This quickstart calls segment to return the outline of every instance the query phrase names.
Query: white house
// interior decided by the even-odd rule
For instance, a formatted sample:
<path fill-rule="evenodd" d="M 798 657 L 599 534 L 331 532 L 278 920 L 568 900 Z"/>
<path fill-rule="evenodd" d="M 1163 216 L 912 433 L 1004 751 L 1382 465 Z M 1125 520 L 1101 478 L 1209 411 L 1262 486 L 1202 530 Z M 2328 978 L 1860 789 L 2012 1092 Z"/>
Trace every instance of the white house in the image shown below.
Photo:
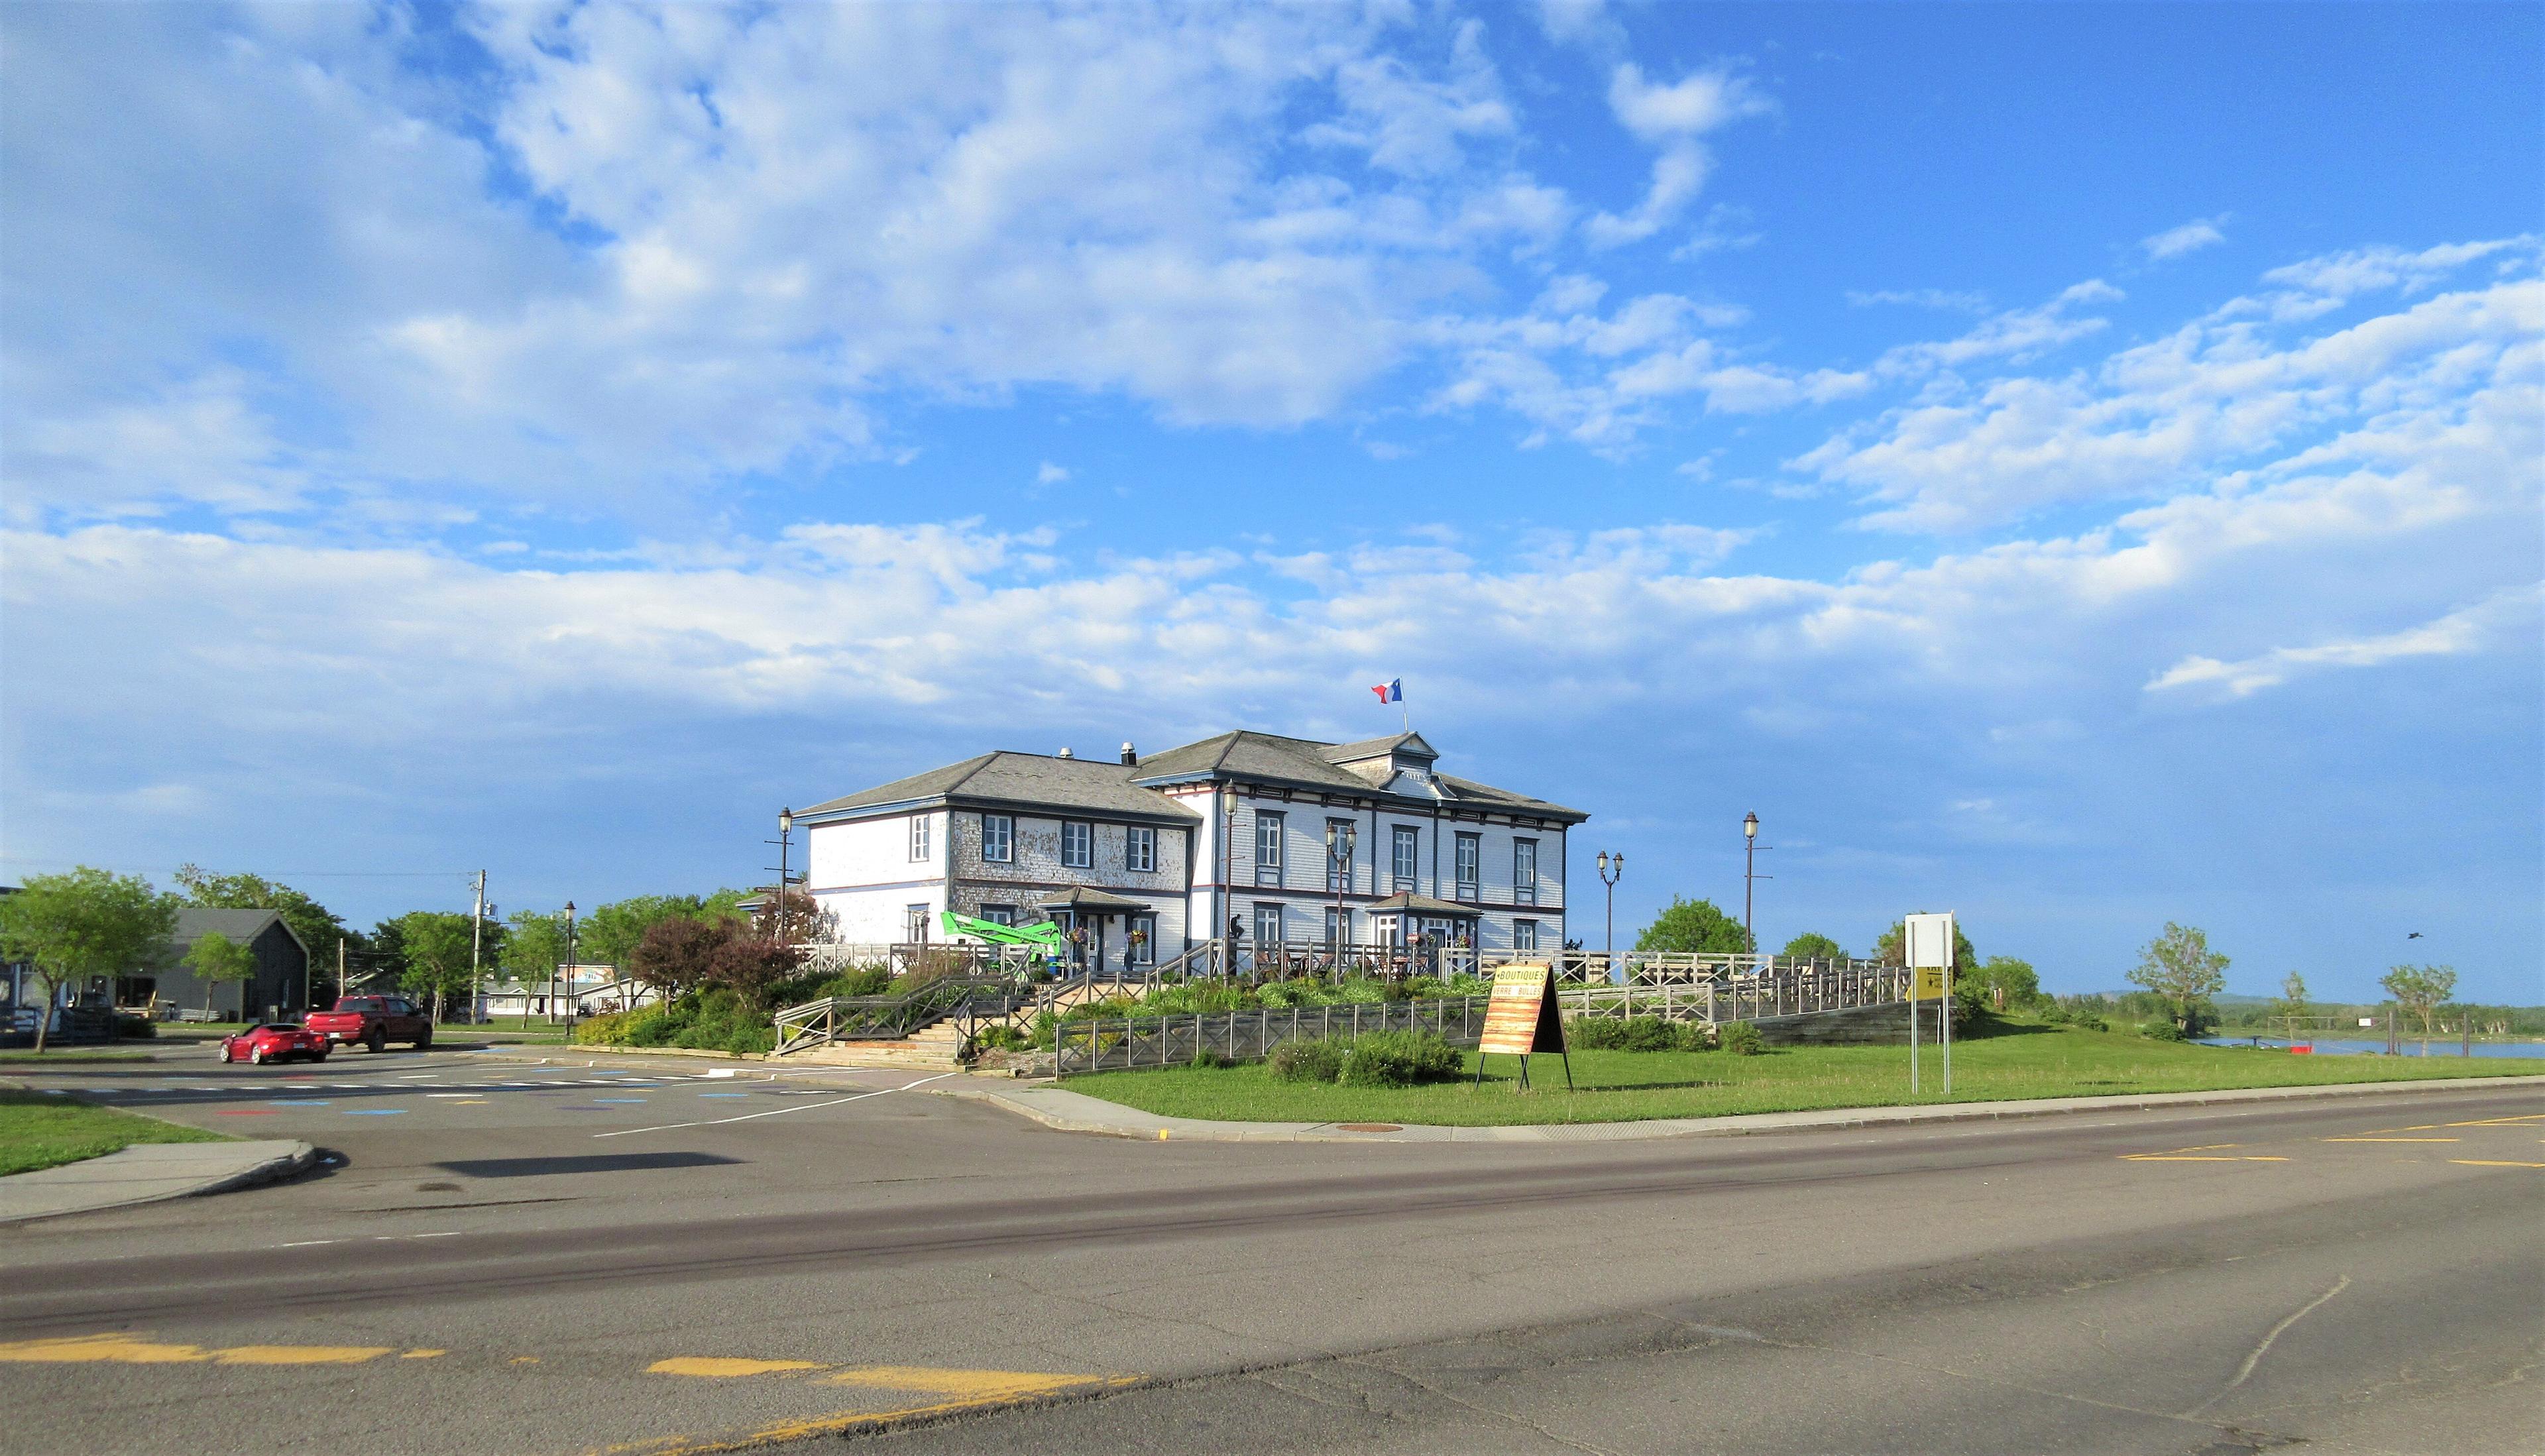
<path fill-rule="evenodd" d="M 1437 751 L 1413 732 L 1344 746 L 1241 730 L 1141 759 L 1125 744 L 1117 763 L 999 751 L 817 805 L 794 816 L 807 833 L 805 889 L 836 918 L 840 940 L 873 943 L 932 939 L 944 909 L 1007 924 L 1048 918 L 1084 934 L 1091 961 L 1110 968 L 1165 958 L 1218 934 L 1244 943 L 1401 943 L 1413 933 L 1492 950 L 1557 948 L 1565 938 L 1566 833 L 1589 817 L 1577 810 L 1436 771 Z"/>

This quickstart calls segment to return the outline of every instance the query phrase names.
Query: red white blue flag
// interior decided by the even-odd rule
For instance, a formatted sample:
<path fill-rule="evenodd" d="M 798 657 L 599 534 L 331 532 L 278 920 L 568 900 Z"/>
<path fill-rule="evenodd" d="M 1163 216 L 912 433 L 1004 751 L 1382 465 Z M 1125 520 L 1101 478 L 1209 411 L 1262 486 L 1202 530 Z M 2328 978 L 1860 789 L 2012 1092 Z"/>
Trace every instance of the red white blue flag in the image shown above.
<path fill-rule="evenodd" d="M 1401 680 L 1391 680 L 1388 684 L 1372 686 L 1371 689 L 1381 703 L 1401 702 L 1403 698 Z"/>

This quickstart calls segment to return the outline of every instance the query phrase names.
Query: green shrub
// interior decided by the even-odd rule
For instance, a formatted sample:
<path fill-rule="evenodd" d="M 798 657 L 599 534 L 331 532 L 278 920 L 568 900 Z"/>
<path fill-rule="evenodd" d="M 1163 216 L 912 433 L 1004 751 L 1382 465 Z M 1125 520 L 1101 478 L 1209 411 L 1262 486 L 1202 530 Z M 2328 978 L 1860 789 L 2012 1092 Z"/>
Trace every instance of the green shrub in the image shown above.
<path fill-rule="evenodd" d="M 1346 1059 L 1345 1042 L 1328 1038 L 1289 1040 L 1276 1047 L 1270 1058 L 1274 1077 L 1287 1082 L 1332 1083 L 1338 1080 Z"/>
<path fill-rule="evenodd" d="M 2172 1020 L 2151 1020 L 2140 1027 L 2140 1035 L 2159 1041 L 2179 1042 L 2187 1039 L 2181 1027 Z"/>
<path fill-rule="evenodd" d="M 1624 1040 L 1624 1022 L 1618 1018 L 1600 1016 L 1576 1016 L 1566 1022 L 1567 1049 L 1592 1050 L 1610 1050 L 1622 1048 Z"/>
<path fill-rule="evenodd" d="M 1236 1065 L 1232 1059 L 1219 1052 L 1207 1047 L 1198 1047 L 1190 1065 L 1197 1069 L 1217 1069 L 1230 1067 Z"/>
<path fill-rule="evenodd" d="M 1636 1052 L 1654 1052 L 1676 1050 L 1681 1043 L 1676 1028 L 1672 1023 L 1655 1016 L 1635 1016 L 1627 1019 L 1621 1023 L 1623 1049 Z"/>
<path fill-rule="evenodd" d="M 1349 1086 L 1401 1087 L 1455 1078 L 1463 1068 L 1463 1055 L 1438 1034 L 1428 1031 L 1383 1031 L 1364 1035 L 1350 1043 L 1338 1080 Z"/>
<path fill-rule="evenodd" d="M 1014 1025 L 1003 1023 L 985 1027 L 974 1034 L 970 1044 L 975 1051 L 1022 1050 L 1027 1045 L 1026 1033 Z"/>
<path fill-rule="evenodd" d="M 580 1019 L 574 1025 L 571 1039 L 574 1044 L 597 1045 L 625 1044 L 624 1028 L 629 1016 L 625 1011 L 594 1015 Z"/>
<path fill-rule="evenodd" d="M 1733 1055 L 1746 1056 L 1758 1055 L 1765 1050 L 1764 1038 L 1758 1027 L 1748 1021 L 1734 1021 L 1723 1025 L 1718 1032 L 1717 1041 L 1720 1049 Z"/>
<path fill-rule="evenodd" d="M 1364 976 L 1357 975 L 1341 980 L 1333 986 L 1330 999 L 1332 1004 L 1342 1005 L 1356 1004 L 1381 1004 L 1389 1000 L 1389 988 L 1386 983 Z"/>
<path fill-rule="evenodd" d="M 115 1018 L 115 1036 L 124 1039 L 155 1039 L 155 1025 L 146 1014 L 128 1014 L 118 1012 Z"/>

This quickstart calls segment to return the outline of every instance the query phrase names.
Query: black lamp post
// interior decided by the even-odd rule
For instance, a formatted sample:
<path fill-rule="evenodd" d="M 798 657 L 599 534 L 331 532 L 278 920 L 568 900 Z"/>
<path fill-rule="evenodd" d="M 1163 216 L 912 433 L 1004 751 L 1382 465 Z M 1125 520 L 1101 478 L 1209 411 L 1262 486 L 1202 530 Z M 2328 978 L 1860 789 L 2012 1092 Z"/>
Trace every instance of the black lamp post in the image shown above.
<path fill-rule="evenodd" d="M 1745 846 L 1745 947 L 1750 954 L 1755 955 L 1757 946 L 1753 925 L 1753 915 L 1755 899 L 1755 862 L 1756 843 L 1760 822 L 1755 812 L 1747 813 L 1744 820 Z"/>
<path fill-rule="evenodd" d="M 1599 875 L 1606 889 L 1606 944 L 1607 972 L 1612 982 L 1618 979 L 1614 955 L 1613 916 L 1613 887 L 1622 876 L 1623 854 L 1620 850 L 1613 855 L 1602 849 L 1597 856 L 1596 863 Z"/>
<path fill-rule="evenodd" d="M 1349 941 L 1350 922 L 1344 896 L 1350 887 L 1353 855 L 1356 837 L 1356 826 L 1348 821 L 1328 821 L 1326 837 L 1330 883 L 1336 894 L 1336 915 L 1330 938 L 1335 969 L 1341 974 L 1345 944 Z"/>
<path fill-rule="evenodd" d="M 780 842 L 780 853 L 776 921 L 777 940 L 780 946 L 787 944 L 786 927 L 789 848 L 793 818 L 790 807 L 781 807 L 779 822 L 781 837 Z"/>
<path fill-rule="evenodd" d="M 564 906 L 567 921 L 566 937 L 565 991 L 568 1002 L 565 1017 L 566 1039 L 570 1044 L 574 1017 L 574 988 L 576 969 L 576 907 L 570 899 Z M 555 998 L 552 994 L 551 1009 L 553 1013 Z"/>

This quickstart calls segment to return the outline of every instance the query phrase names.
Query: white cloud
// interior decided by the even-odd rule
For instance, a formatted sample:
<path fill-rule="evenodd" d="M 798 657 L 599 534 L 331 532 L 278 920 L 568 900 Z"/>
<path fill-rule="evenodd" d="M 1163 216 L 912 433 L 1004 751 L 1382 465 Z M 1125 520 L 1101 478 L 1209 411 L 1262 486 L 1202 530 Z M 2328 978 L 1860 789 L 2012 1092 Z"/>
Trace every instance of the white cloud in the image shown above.
<path fill-rule="evenodd" d="M 1610 248 L 1643 240 L 1675 220 L 1701 190 L 1713 161 L 1699 139 L 1736 120 L 1771 111 L 1771 104 L 1744 79 L 1722 69 L 1695 72 L 1669 86 L 1646 81 L 1639 65 L 1625 61 L 1613 70 L 1609 98 L 1612 113 L 1632 135 L 1659 148 L 1646 196 L 1628 213 L 1600 212 L 1585 224 L 1585 238 L 1596 248 Z"/>
<path fill-rule="evenodd" d="M 2545 284 L 2526 277 L 2437 297 L 2314 337 L 2279 339 L 2240 302 L 2152 342 L 2116 353 L 2093 369 L 2049 376 L 2010 375 L 1971 385 L 1945 373 L 1918 399 L 1794 459 L 1793 465 L 1829 483 L 1857 487 L 1876 508 L 1862 524 L 1883 528 L 1960 530 L 2010 522 L 2044 508 L 2099 499 L 2155 497 L 2193 488 L 2219 471 L 2238 490 L 2355 452 L 2409 447 L 2404 441 L 2482 434 L 2467 461 L 2487 471 L 2489 488 L 2533 478 L 2518 452 L 2534 430 L 2514 424 L 2536 395 L 2537 336 L 2545 330 Z M 1893 351 L 1880 369 L 1911 375 L 1997 356 L 2015 358 L 2073 339 L 2091 321 L 2068 318 L 2054 307 L 1999 316 L 1962 341 Z"/>
<path fill-rule="evenodd" d="M 1918 289 L 1850 290 L 1845 295 L 1850 306 L 1904 305 L 1970 312 L 1983 312 L 1989 304 L 1986 295 L 1975 291 L 1953 291 L 1937 288 Z"/>
<path fill-rule="evenodd" d="M 1035 475 L 1035 484 L 1046 486 L 1065 482 L 1072 477 L 1070 470 L 1053 462 L 1047 460 L 1040 462 Z"/>
<path fill-rule="evenodd" d="M 2168 261 L 2225 241 L 2222 225 L 2230 219 L 2227 213 L 2210 218 L 2192 220 L 2142 239 L 2140 246 L 2152 261 Z"/>
<path fill-rule="evenodd" d="M 2524 629 L 2524 639 L 2532 644 L 2545 630 L 2539 607 L 2545 597 L 2537 585 L 2501 592 L 2487 600 L 2413 627 L 2393 632 L 2338 639 L 2305 647 L 2281 648 L 2232 662 L 2197 655 L 2187 656 L 2146 684 L 2149 692 L 2194 688 L 2214 689 L 2232 697 L 2243 697 L 2285 683 L 2293 677 L 2333 668 L 2372 668 L 2410 658 L 2466 656 L 2489 648 L 2510 633 Z"/>

